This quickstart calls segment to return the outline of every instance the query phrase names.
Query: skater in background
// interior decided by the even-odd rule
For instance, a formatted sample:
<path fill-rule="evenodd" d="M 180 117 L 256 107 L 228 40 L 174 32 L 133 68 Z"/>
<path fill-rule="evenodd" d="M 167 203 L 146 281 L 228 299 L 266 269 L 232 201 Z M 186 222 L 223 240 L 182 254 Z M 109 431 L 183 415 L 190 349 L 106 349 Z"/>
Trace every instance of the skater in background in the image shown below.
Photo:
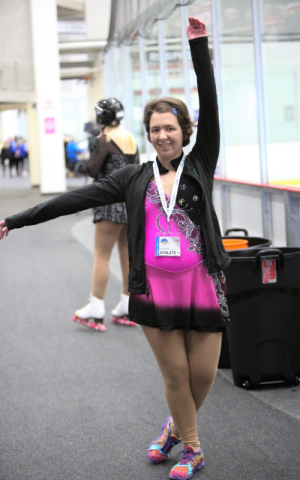
<path fill-rule="evenodd" d="M 103 321 L 105 314 L 105 307 L 104 298 L 109 276 L 109 262 L 114 245 L 117 242 L 122 273 L 123 286 L 120 297 L 120 301 L 111 313 L 113 322 L 135 327 L 135 323 L 131 322 L 128 315 L 128 303 L 129 299 L 128 284 L 129 263 L 128 258 L 127 235 L 127 217 L 126 206 L 124 202 L 120 202 L 111 205 L 96 207 L 94 211 L 95 234 L 94 245 L 94 261 L 92 279 L 92 291 L 89 303 L 84 307 L 76 311 L 73 320 L 91 328 L 102 331 L 106 330 Z M 102 178 L 129 164 L 139 164 L 139 157 L 137 144 L 134 138 L 120 123 L 123 118 L 124 110 L 121 102 L 114 98 L 100 100 L 95 106 L 96 121 L 99 127 L 100 133 L 94 141 L 90 159 L 87 165 L 87 173 L 97 181 Z"/>
<path fill-rule="evenodd" d="M 212 201 L 213 180 L 219 153 L 220 140 L 217 97 L 212 64 L 209 54 L 206 26 L 197 19 L 190 17 L 187 33 L 190 44 L 192 60 L 197 78 L 200 107 L 196 142 L 190 153 L 185 158 L 183 147 L 189 145 L 193 124 L 185 104 L 180 100 L 169 97 L 150 101 L 145 107 L 144 122 L 148 138 L 157 152 L 157 160 L 139 165 L 129 165 L 90 185 L 62 195 L 19 214 L 0 221 L 0 239 L 12 229 L 39 223 L 94 206 L 126 201 L 128 217 L 128 242 L 130 266 L 129 281 L 130 300 L 129 305 L 130 319 L 140 325 L 151 347 L 163 375 L 166 398 L 171 415 L 165 421 L 157 438 L 150 443 L 147 452 L 148 459 L 156 465 L 169 460 L 171 448 L 183 441 L 183 458 L 170 470 L 170 478 L 187 480 L 204 466 L 203 454 L 198 437 L 196 413 L 203 403 L 213 383 L 217 369 L 221 345 L 222 332 L 228 323 L 228 309 L 225 294 L 226 289 L 223 271 L 230 263 L 230 258 L 224 249 L 218 222 Z"/>

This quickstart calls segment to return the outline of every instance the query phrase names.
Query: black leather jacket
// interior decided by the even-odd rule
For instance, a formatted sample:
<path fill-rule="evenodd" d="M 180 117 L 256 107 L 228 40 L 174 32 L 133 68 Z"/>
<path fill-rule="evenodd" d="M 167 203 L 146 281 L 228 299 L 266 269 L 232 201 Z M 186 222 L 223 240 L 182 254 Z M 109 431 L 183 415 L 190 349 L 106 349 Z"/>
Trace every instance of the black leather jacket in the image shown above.
<path fill-rule="evenodd" d="M 128 242 L 130 267 L 129 278 L 129 292 L 138 294 L 147 293 L 147 287 L 144 258 L 145 197 L 148 185 L 153 173 L 153 165 L 150 161 L 141 165 L 128 165 L 116 171 L 112 174 L 90 185 L 68 192 L 19 214 L 5 219 L 8 229 L 20 228 L 24 226 L 38 224 L 58 217 L 94 207 L 120 202 L 126 202 L 128 217 Z M 198 81 L 198 89 L 201 106 L 196 143 L 191 152 L 187 155 L 182 175 L 192 176 L 198 183 L 201 194 L 200 222 L 202 234 L 206 248 L 209 273 L 214 273 L 224 269 L 229 265 L 230 259 L 223 246 L 219 225 L 212 201 L 213 177 L 218 157 L 219 147 L 219 129 L 217 99 L 213 71 L 209 54 L 207 38 L 199 38 L 190 41 L 193 62 Z M 160 166 L 160 174 L 168 171 Z"/>

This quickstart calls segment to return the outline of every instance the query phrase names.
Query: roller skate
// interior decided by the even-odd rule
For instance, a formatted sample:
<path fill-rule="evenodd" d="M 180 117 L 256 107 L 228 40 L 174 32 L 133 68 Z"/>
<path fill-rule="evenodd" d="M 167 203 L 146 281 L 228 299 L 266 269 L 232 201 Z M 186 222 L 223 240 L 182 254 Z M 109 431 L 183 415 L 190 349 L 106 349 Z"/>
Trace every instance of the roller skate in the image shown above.
<path fill-rule="evenodd" d="M 172 468 L 169 477 L 170 479 L 179 480 L 186 480 L 191 478 L 194 474 L 197 471 L 204 467 L 203 452 L 199 446 L 199 451 L 195 452 L 192 447 L 188 446 L 183 450 L 183 455 L 181 461 Z"/>
<path fill-rule="evenodd" d="M 92 295 L 90 297 L 90 302 L 84 307 L 76 311 L 73 317 L 73 321 L 80 324 L 98 331 L 105 331 L 106 327 L 103 324 L 105 314 L 105 310 L 104 301 Z"/>
<path fill-rule="evenodd" d="M 129 303 L 129 296 L 121 292 L 120 301 L 112 311 L 111 314 L 111 320 L 115 323 L 130 326 L 136 326 L 137 324 L 133 322 L 129 319 L 128 311 L 129 311 L 128 307 Z"/>
<path fill-rule="evenodd" d="M 171 435 L 171 424 L 172 418 L 168 417 L 164 423 L 161 429 L 160 435 L 149 445 L 147 452 L 148 457 L 153 463 L 158 464 L 164 462 L 169 459 L 171 449 L 176 445 L 181 442 L 181 438 L 177 438 L 175 435 Z"/>

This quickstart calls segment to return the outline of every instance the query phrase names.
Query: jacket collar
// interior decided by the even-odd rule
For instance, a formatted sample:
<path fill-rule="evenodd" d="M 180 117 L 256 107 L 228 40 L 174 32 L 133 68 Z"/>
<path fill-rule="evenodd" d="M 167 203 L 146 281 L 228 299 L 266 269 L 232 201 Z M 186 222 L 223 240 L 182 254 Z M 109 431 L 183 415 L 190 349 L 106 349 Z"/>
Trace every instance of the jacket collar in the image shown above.
<path fill-rule="evenodd" d="M 182 151 L 181 155 L 175 159 L 171 161 L 171 164 L 176 171 L 177 171 L 178 167 L 183 156 L 183 153 L 185 152 Z M 156 160 L 158 165 L 159 171 L 160 174 L 164 174 L 168 173 L 169 170 L 164 167 L 163 167 L 158 158 L 158 156 L 157 155 Z"/>

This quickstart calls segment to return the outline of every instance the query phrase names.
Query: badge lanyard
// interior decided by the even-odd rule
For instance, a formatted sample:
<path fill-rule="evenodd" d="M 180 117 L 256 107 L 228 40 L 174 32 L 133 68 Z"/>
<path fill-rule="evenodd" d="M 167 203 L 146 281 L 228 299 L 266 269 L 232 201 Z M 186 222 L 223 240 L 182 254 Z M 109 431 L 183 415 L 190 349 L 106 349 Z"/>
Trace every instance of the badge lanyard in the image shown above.
<path fill-rule="evenodd" d="M 179 184 L 180 178 L 184 167 L 185 159 L 185 155 L 184 155 L 178 167 L 175 178 L 172 190 L 169 207 L 168 209 L 163 187 L 160 176 L 159 171 L 158 165 L 156 159 L 154 160 L 153 165 L 154 175 L 160 198 L 162 205 L 167 217 L 168 229 L 168 235 L 169 233 L 169 229 L 170 217 L 173 211 L 175 205 Z"/>

